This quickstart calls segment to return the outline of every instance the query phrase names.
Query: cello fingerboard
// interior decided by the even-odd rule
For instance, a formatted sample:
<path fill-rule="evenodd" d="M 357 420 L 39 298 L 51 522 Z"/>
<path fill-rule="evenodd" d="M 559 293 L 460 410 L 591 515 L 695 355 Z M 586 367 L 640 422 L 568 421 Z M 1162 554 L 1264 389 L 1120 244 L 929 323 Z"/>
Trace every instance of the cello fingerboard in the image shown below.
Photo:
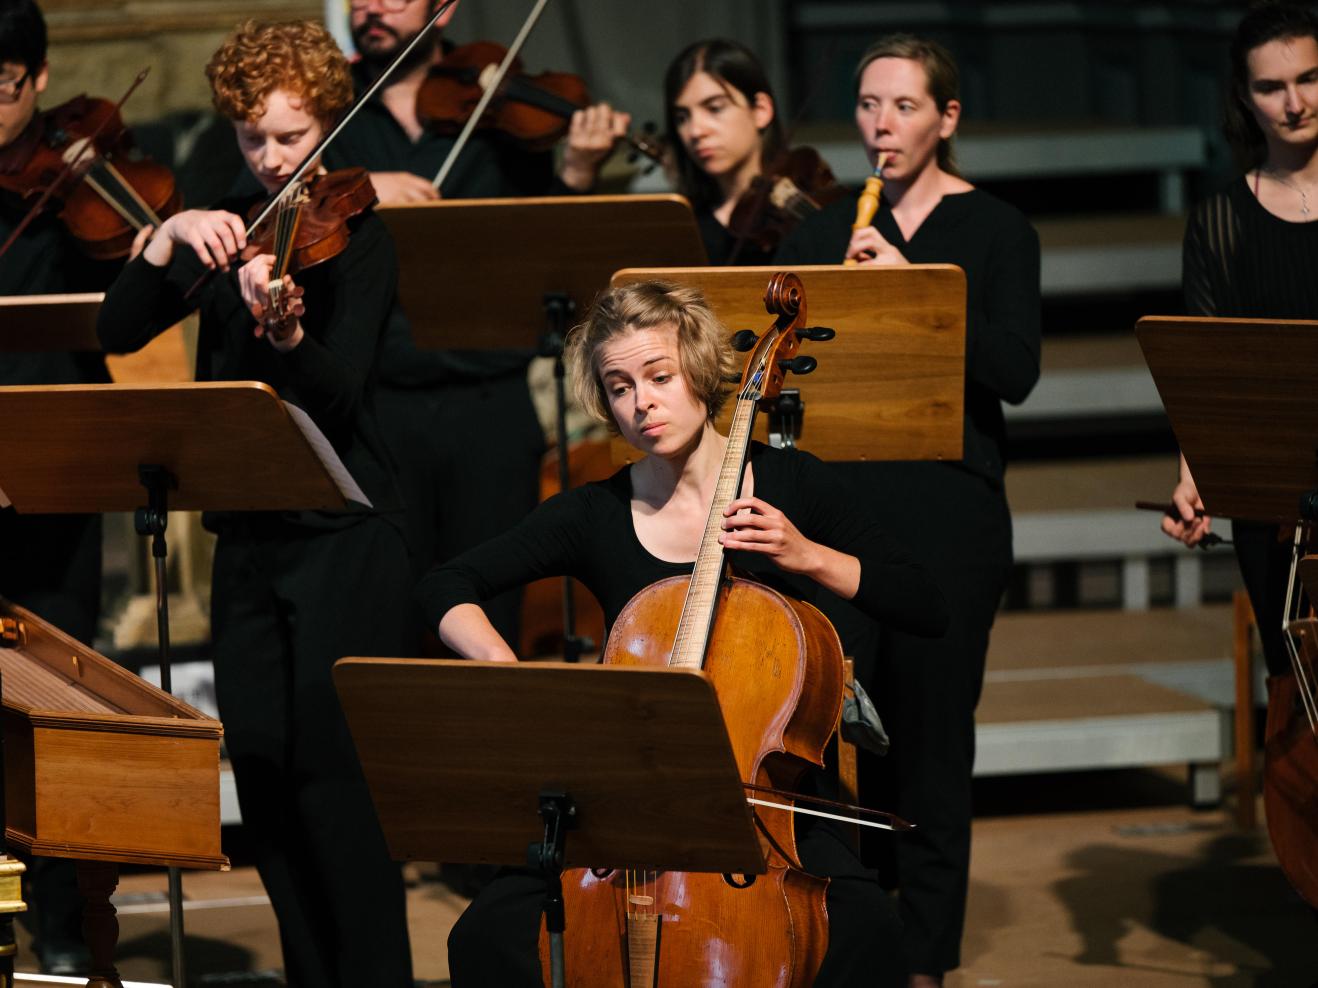
<path fill-rule="evenodd" d="M 723 512 L 740 491 L 758 398 L 738 398 L 714 496 L 676 634 L 670 663 L 671 667 L 694 669 L 702 668 L 724 564 L 724 549 L 718 538 L 722 534 Z"/>

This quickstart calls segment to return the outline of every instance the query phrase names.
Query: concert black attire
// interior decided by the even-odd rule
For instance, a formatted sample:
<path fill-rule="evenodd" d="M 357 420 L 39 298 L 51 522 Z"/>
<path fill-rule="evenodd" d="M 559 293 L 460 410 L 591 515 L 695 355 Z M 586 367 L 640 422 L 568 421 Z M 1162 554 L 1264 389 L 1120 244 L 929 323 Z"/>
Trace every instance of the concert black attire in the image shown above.
<path fill-rule="evenodd" d="M 772 260 L 772 252 L 766 252 L 754 244 L 738 237 L 721 224 L 710 209 L 702 206 L 693 206 L 693 210 L 710 265 L 715 266 L 731 265 L 748 266 L 769 264 Z"/>
<path fill-rule="evenodd" d="M 502 532 L 509 523 L 524 516 L 539 501 L 539 474 L 546 443 L 525 379 L 534 351 L 443 351 L 418 349 L 404 314 L 396 312 L 389 322 L 381 355 L 378 401 L 381 425 L 398 464 L 407 513 L 407 534 L 415 575 Z M 542 196 L 572 191 L 554 176 L 552 152 L 526 152 L 478 130 L 459 155 L 441 190 L 444 199 Z M 378 98 L 366 104 L 325 154 L 327 167 L 360 166 L 372 171 L 406 171 L 433 180 L 454 145 L 454 138 L 425 131 L 414 143 Z M 521 588 L 486 604 L 487 615 L 513 648 L 519 647 Z M 361 93 L 371 81 L 360 61 L 353 66 L 355 88 Z M 527 327 L 530 339 L 536 327 Z"/>
<path fill-rule="evenodd" d="M 674 575 L 689 575 L 693 564 L 663 561 L 650 554 L 636 537 L 631 512 L 630 467 L 604 481 L 588 484 L 550 499 L 509 532 L 430 572 L 417 590 L 432 625 L 459 603 L 479 603 L 511 586 L 565 573 L 582 581 L 598 598 L 610 627 L 627 601 L 646 585 Z M 784 512 L 807 538 L 857 556 L 862 563 L 860 586 L 853 603 L 872 618 L 920 634 L 940 634 L 946 622 L 946 610 L 938 588 L 921 567 L 913 563 L 859 507 L 860 501 L 817 460 L 805 452 L 781 452 L 756 443 L 750 452 L 756 495 Z M 817 985 L 900 984 L 905 969 L 901 961 L 899 929 L 893 904 L 833 828 L 798 825 L 802 859 L 813 873 L 836 876 L 829 889 L 830 945 Z M 501 876 L 478 896 L 450 935 L 450 962 L 455 988 L 540 986 L 541 977 L 536 945 L 543 885 L 536 875 L 518 872 Z M 760 554 L 730 553 L 733 566 L 802 599 L 817 599 L 820 589 L 808 579 L 782 573 Z"/>
<path fill-rule="evenodd" d="M 1187 313 L 1192 316 L 1318 320 L 1318 222 L 1291 222 L 1272 215 L 1258 201 L 1246 178 L 1238 178 L 1223 190 L 1195 206 L 1188 223 L 1183 244 L 1183 291 Z M 1290 544 L 1278 542 L 1278 525 L 1233 519 L 1232 538 L 1241 573 L 1254 608 L 1268 672 L 1274 676 L 1292 669 L 1281 629 L 1289 571 Z"/>
<path fill-rule="evenodd" d="M 93 645 L 99 620 L 102 559 L 102 523 L 100 515 L 18 515 L 12 507 L 0 508 L 0 595 L 30 610 L 83 643 Z M 67 293 L 102 290 L 118 272 L 118 262 L 91 262 L 81 255 L 52 210 L 37 216 L 0 260 L 0 296 Z M 57 954 L 71 960 L 84 952 L 81 930 L 82 899 L 77 891 L 73 863 L 67 859 L 33 858 L 30 862 L 32 917 L 36 949 L 48 973 L 75 973 L 63 966 Z M 0 352 L 0 386 L 106 383 L 110 380 L 101 353 L 33 352 Z M 0 189 L 0 244 L 6 241 L 31 208 L 32 202 Z M 18 141 L 39 138 L 40 115 Z"/>
<path fill-rule="evenodd" d="M 860 753 L 862 802 L 893 811 L 918 826 L 883 851 L 898 887 L 910 971 L 933 975 L 959 967 L 969 868 L 974 712 L 981 691 L 989 632 L 1012 565 L 1011 520 L 1003 488 L 1005 431 L 1001 402 L 1022 403 L 1038 378 L 1040 353 L 1039 244 L 1035 231 L 1017 210 L 982 190 L 944 196 L 908 242 L 887 209 L 879 209 L 874 225 L 910 262 L 959 264 L 968 278 L 964 458 L 958 463 L 911 462 L 838 464 L 833 466 L 868 496 L 866 504 L 883 530 L 906 533 L 912 554 L 947 592 L 951 627 L 941 639 L 918 638 L 899 630 L 879 628 L 851 609 L 825 608 L 857 663 L 857 674 L 874 699 L 893 741 L 889 756 L 879 759 Z M 847 198 L 804 220 L 779 248 L 777 264 L 840 263 L 850 238 L 856 200 Z"/>
<path fill-rule="evenodd" d="M 390 461 L 375 419 L 373 391 L 380 334 L 394 300 L 398 264 L 383 223 L 370 211 L 350 222 L 351 242 L 341 254 L 296 276 L 305 291 L 304 339 L 286 354 L 253 335 L 254 321 L 239 293 L 236 273 L 215 276 L 192 302 L 183 295 L 203 272 L 193 250 L 179 246 L 169 267 L 155 267 L 142 258 L 129 263 L 106 297 L 97 330 L 107 350 L 134 351 L 193 309 L 200 308 L 197 380 L 262 380 L 314 419 L 374 506 L 353 505 L 343 512 L 208 514 L 206 524 L 218 533 L 213 579 L 212 626 L 217 697 L 243 816 L 259 871 L 278 918 L 288 984 L 299 986 L 413 986 L 400 868 L 390 860 L 331 678 L 332 663 L 344 655 L 393 655 L 401 653 L 410 577 L 402 529 L 402 512 Z M 250 201 L 220 205 L 243 216 Z"/>

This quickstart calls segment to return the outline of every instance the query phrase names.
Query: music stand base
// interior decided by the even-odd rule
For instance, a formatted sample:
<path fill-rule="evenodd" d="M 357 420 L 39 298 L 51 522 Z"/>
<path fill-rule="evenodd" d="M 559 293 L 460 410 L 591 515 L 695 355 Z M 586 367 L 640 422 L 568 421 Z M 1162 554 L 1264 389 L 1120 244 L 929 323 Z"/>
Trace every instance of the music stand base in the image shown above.
<path fill-rule="evenodd" d="M 135 530 L 142 536 L 150 536 L 155 577 L 158 642 L 158 658 L 162 690 L 172 694 L 172 682 L 169 629 L 167 572 L 167 553 L 168 491 L 178 489 L 177 479 L 168 469 L 157 465 L 138 465 L 139 479 L 148 494 L 148 506 L 137 509 L 134 515 Z M 184 939 L 181 875 L 179 868 L 171 866 L 168 870 L 168 897 L 170 917 L 171 967 L 172 983 L 177 988 L 185 987 Z"/>
<path fill-rule="evenodd" d="M 568 793 L 556 790 L 541 790 L 539 797 L 539 813 L 544 823 L 544 840 L 529 844 L 527 853 L 528 865 L 541 871 L 546 881 L 546 894 L 542 904 L 549 941 L 551 988 L 566 988 L 563 940 L 565 926 L 565 914 L 561 876 L 563 869 L 567 831 L 575 828 L 577 817 L 575 804 Z"/>

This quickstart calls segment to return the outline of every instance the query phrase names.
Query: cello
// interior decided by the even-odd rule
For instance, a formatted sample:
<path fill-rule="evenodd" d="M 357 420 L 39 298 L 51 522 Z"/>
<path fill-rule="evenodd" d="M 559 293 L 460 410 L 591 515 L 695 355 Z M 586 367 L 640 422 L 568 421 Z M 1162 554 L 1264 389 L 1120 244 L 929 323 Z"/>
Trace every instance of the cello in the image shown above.
<path fill-rule="evenodd" d="M 1300 615 L 1301 588 L 1312 602 L 1318 589 L 1318 555 L 1301 555 L 1307 526 L 1301 524 L 1296 531 L 1283 636 L 1293 665 L 1288 673 L 1267 677 L 1268 705 L 1265 725 L 1263 798 L 1269 836 L 1281 868 L 1297 892 L 1312 907 L 1318 910 L 1318 617 Z"/>
<path fill-rule="evenodd" d="M 754 581 L 729 575 L 720 538 L 724 508 L 738 497 L 746 467 L 757 404 L 780 393 L 786 372 L 809 373 L 816 361 L 797 354 L 801 338 L 828 339 L 833 333 L 805 328 L 806 305 L 802 285 L 796 274 L 775 273 L 765 293 L 766 309 L 777 317 L 753 350 L 742 379 L 715 492 L 692 575 L 667 578 L 640 591 L 618 614 L 602 659 L 607 663 L 703 669 L 718 694 L 738 768 L 747 787 L 790 791 L 809 765 L 822 766 L 825 747 L 838 724 L 843 696 L 842 650 L 836 631 L 818 610 Z M 750 988 L 806 988 L 813 984 L 827 948 L 826 880 L 800 870 L 791 813 L 754 813 L 769 872 L 748 882 L 714 874 L 572 870 L 563 875 L 564 907 L 572 918 L 564 940 L 568 985 L 717 985 Z M 547 969 L 548 941 L 542 934 L 541 953 Z"/>

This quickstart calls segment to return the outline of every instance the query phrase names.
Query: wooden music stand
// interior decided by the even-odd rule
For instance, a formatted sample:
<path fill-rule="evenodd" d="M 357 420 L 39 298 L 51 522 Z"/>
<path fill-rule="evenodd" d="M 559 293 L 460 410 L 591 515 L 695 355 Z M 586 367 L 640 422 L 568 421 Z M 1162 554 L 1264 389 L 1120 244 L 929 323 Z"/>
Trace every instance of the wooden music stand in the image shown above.
<path fill-rule="evenodd" d="M 451 200 L 378 209 L 400 248 L 399 296 L 419 347 L 470 350 L 502 348 L 532 350 L 554 358 L 557 446 L 567 450 L 565 371 L 561 354 L 569 327 L 607 283 L 617 265 L 702 264 L 707 259 L 688 200 L 675 194 Z M 576 634 L 574 597 L 570 579 L 563 578 L 564 656 L 576 662 L 587 644 Z M 558 456 L 560 490 L 570 489 L 568 456 Z M 499 263 L 491 263 L 489 252 L 468 250 L 468 244 L 500 244 Z"/>
<path fill-rule="evenodd" d="M 707 260 L 689 203 L 677 194 L 450 200 L 377 209 L 399 246 L 399 296 L 419 347 L 449 349 L 539 348 L 546 328 L 546 296 L 566 296 L 576 312 L 583 312 L 619 265 L 702 264 Z M 469 250 L 471 244 L 498 244 L 498 263 L 491 263 L 491 252 Z"/>
<path fill-rule="evenodd" d="M 0 504 L 12 504 L 21 514 L 134 511 L 138 534 L 151 536 L 157 583 L 157 621 L 162 688 L 171 690 L 165 532 L 168 510 L 342 510 L 350 500 L 368 503 L 325 437 L 303 411 L 281 401 L 271 387 L 257 382 L 209 382 L 150 386 L 102 385 L 28 386 L 0 388 Z M 169 869 L 174 985 L 183 987 L 181 881 L 177 867 Z M 118 981 L 111 961 L 104 961 L 107 985 Z M 77 849 L 65 848 L 67 856 L 78 857 Z"/>
<path fill-rule="evenodd" d="M 837 335 L 831 342 L 807 343 L 801 352 L 819 360 L 816 371 L 791 380 L 805 406 L 794 444 L 826 460 L 958 460 L 962 458 L 965 344 L 965 275 L 953 265 L 917 265 L 863 268 L 829 265 L 792 267 L 804 285 L 809 325 L 833 328 Z M 758 336 L 769 323 L 761 300 L 769 279 L 780 267 L 731 267 L 723 268 L 628 268 L 612 275 L 613 286 L 657 279 L 699 287 L 728 330 L 752 329 Z M 792 432 L 792 424 L 770 414 L 757 423 L 756 438 L 767 442 L 774 431 Z M 639 455 L 619 439 L 614 444 L 615 460 L 626 463 Z"/>
<path fill-rule="evenodd" d="M 1178 317 L 1145 317 L 1136 324 L 1136 335 L 1208 515 L 1285 524 L 1318 516 L 1318 441 L 1313 424 L 1318 420 L 1318 396 L 1311 385 L 1318 370 L 1318 322 Z M 1251 713 L 1253 696 L 1248 627 L 1253 617 L 1247 598 L 1236 602 L 1236 734 L 1240 822 L 1252 826 L 1255 785 Z M 1316 624 L 1309 620 L 1291 621 L 1289 613 L 1283 615 L 1283 630 L 1306 656 L 1312 654 Z M 1304 559 L 1296 564 L 1307 592 L 1318 579 L 1318 568 Z"/>
<path fill-rule="evenodd" d="M 762 874 L 766 867 L 714 688 L 700 672 L 659 668 L 394 659 L 342 658 L 333 675 L 392 856 L 396 858 L 539 866 L 550 884 L 545 917 L 552 937 L 561 937 L 564 924 L 559 876 L 563 867 L 628 868 Z"/>
<path fill-rule="evenodd" d="M 1166 317 L 1145 317 L 1137 323 L 1136 334 L 1181 448 L 1190 466 L 1208 515 L 1291 524 L 1301 517 L 1300 497 L 1318 489 L 1318 444 L 1314 425 L 1318 420 L 1318 394 L 1313 385 L 1318 369 L 1318 322 Z"/>
<path fill-rule="evenodd" d="M 96 331 L 97 316 L 104 297 L 103 293 L 76 293 L 72 294 L 10 296 L 0 297 L 0 352 L 41 352 L 54 351 L 69 352 L 88 351 L 99 352 L 101 347 Z"/>

